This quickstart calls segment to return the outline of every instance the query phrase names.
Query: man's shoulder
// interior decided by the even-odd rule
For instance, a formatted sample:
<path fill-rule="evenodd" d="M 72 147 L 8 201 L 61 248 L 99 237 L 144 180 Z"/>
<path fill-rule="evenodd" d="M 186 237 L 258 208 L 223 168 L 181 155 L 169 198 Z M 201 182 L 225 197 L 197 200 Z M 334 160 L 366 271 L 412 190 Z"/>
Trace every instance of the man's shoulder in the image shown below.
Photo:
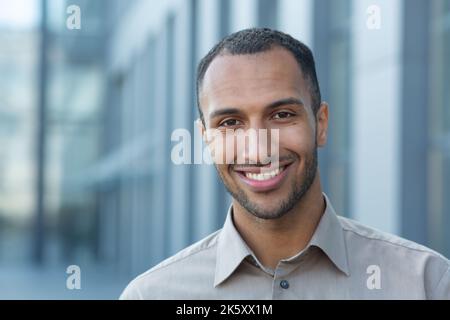
<path fill-rule="evenodd" d="M 201 258 L 201 254 L 207 253 L 216 246 L 218 240 L 218 236 L 221 230 L 217 230 L 211 234 L 191 245 L 183 249 L 172 256 L 164 260 L 141 275 L 139 276 L 144 278 L 145 276 L 162 270 L 169 267 L 177 267 L 181 264 L 190 263 L 192 259 L 196 259 Z"/>
<path fill-rule="evenodd" d="M 391 251 L 397 255 L 401 252 L 408 254 L 420 256 L 428 256 L 434 259 L 439 260 L 448 266 L 450 266 L 450 261 L 441 254 L 425 246 L 393 234 L 381 231 L 375 228 L 370 227 L 359 222 L 342 216 L 338 216 L 341 225 L 347 238 L 352 240 L 353 243 L 358 243 L 364 246 L 369 246 L 372 248 L 379 248 L 386 252 Z"/>
<path fill-rule="evenodd" d="M 423 297 L 430 299 L 448 299 L 450 296 L 450 261 L 441 254 L 427 247 L 401 237 L 372 228 L 350 219 L 342 217 L 338 217 L 344 231 L 348 252 L 348 256 L 350 263 L 354 269 L 365 274 L 367 267 L 373 265 L 378 266 L 380 271 L 383 270 L 388 272 L 384 273 L 384 281 L 385 285 L 407 283 L 416 285 L 417 292 L 423 292 Z M 389 290 L 397 290 L 395 286 Z"/>
<path fill-rule="evenodd" d="M 149 290 L 157 292 L 160 285 L 165 285 L 160 291 L 168 291 L 168 283 L 177 283 L 181 285 L 180 281 L 190 279 L 200 279 L 196 276 L 208 276 L 208 272 L 212 272 L 215 265 L 215 256 L 217 243 L 221 229 L 220 229 L 164 260 L 145 272 L 133 279 L 121 295 L 121 299 L 138 299 L 147 298 Z"/>

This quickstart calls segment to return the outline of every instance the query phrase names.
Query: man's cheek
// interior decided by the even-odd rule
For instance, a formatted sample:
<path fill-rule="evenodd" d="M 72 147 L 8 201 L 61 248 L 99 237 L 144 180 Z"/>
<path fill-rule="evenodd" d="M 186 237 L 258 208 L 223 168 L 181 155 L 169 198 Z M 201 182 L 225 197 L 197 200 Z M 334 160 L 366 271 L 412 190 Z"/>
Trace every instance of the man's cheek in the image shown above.
<path fill-rule="evenodd" d="M 314 139 L 310 131 L 302 128 L 292 126 L 292 127 L 283 128 L 280 132 L 280 136 L 279 138 L 280 144 L 280 148 L 290 150 L 296 153 L 302 153 L 302 151 L 309 150 L 314 146 Z"/>
<path fill-rule="evenodd" d="M 219 172 L 221 176 L 225 178 L 225 175 L 228 175 L 228 167 L 225 165 L 216 165 L 217 171 Z"/>
<path fill-rule="evenodd" d="M 224 183 L 228 185 L 232 185 L 235 178 L 235 176 L 233 176 L 233 173 L 231 167 L 228 165 L 216 165 L 216 167 L 218 171 L 220 176 Z"/>
<path fill-rule="evenodd" d="M 213 162 L 217 165 L 227 165 L 235 163 L 236 149 L 236 142 L 234 138 L 227 135 L 227 136 L 221 134 L 217 134 L 210 140 L 208 145 Z"/>

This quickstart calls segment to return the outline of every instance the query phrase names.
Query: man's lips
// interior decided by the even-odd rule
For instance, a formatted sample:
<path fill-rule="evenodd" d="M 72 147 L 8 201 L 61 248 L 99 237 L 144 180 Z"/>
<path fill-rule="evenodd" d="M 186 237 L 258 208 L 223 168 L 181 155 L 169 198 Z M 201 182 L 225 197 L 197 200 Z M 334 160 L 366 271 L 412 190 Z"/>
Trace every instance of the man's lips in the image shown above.
<path fill-rule="evenodd" d="M 243 181 L 253 192 L 266 192 L 278 188 L 281 184 L 288 173 L 291 163 L 287 164 L 280 164 L 279 167 L 269 171 L 269 165 L 267 169 L 262 172 L 260 167 L 254 167 L 240 168 L 235 171 L 242 182 Z M 240 171 L 244 169 L 248 169 L 245 171 Z"/>
<path fill-rule="evenodd" d="M 292 162 L 280 162 L 276 168 L 273 164 L 269 164 L 262 166 L 249 166 L 245 167 L 245 166 L 234 167 L 233 170 L 239 173 L 244 173 L 242 174 L 249 173 L 253 173 L 258 174 L 270 171 L 277 168 L 281 168 L 289 166 Z M 274 168 L 270 167 L 272 165 Z"/>

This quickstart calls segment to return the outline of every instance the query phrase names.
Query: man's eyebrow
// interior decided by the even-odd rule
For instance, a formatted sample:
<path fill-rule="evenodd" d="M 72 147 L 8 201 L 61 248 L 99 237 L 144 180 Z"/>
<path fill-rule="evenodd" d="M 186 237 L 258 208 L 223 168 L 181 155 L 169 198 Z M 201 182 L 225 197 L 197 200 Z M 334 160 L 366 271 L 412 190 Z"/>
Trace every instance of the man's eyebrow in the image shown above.
<path fill-rule="evenodd" d="M 212 119 L 219 116 L 228 115 L 238 114 L 242 112 L 239 109 L 235 108 L 223 108 L 225 109 L 221 109 L 214 111 L 210 114 L 209 118 Z"/>
<path fill-rule="evenodd" d="M 302 100 L 297 98 L 289 97 L 290 98 L 286 98 L 279 100 L 275 101 L 266 106 L 266 109 L 273 109 L 277 108 L 281 106 L 292 105 L 304 106 L 304 104 Z"/>
<path fill-rule="evenodd" d="M 293 105 L 304 106 L 304 104 L 302 100 L 297 98 L 289 97 L 290 98 L 286 98 L 275 101 L 266 106 L 265 109 L 274 109 L 281 106 L 289 105 Z M 234 115 L 242 113 L 241 109 L 235 108 L 223 108 L 225 109 L 220 109 L 212 112 L 209 116 L 210 119 L 214 119 L 216 117 L 227 115 Z"/>

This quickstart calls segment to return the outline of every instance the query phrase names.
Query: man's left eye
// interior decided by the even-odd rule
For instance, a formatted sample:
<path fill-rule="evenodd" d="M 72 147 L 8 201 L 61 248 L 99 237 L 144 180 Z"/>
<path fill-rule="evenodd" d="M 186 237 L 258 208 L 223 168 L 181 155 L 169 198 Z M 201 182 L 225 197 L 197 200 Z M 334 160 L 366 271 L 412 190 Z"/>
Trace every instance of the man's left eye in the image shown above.
<path fill-rule="evenodd" d="M 275 119 L 283 119 L 288 118 L 292 116 L 293 116 L 293 114 L 289 112 L 280 112 L 276 113 L 273 117 Z"/>

